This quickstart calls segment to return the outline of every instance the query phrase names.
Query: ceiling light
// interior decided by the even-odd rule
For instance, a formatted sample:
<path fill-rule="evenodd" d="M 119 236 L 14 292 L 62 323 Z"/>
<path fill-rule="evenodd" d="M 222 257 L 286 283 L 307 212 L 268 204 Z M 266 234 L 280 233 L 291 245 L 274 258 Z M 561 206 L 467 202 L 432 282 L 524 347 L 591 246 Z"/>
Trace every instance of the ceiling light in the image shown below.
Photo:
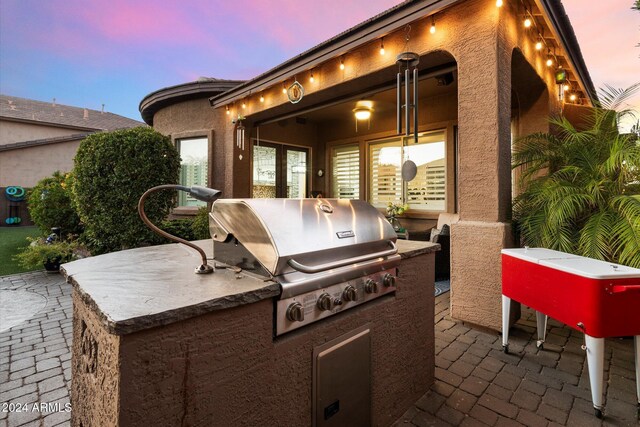
<path fill-rule="evenodd" d="M 361 107 L 360 107 L 353 110 L 355 115 L 356 120 L 368 120 L 371 116 L 371 110 Z"/>
<path fill-rule="evenodd" d="M 361 121 L 370 119 L 373 110 L 372 105 L 373 107 L 373 101 L 363 100 L 357 102 L 355 107 L 353 111 L 356 119 Z"/>

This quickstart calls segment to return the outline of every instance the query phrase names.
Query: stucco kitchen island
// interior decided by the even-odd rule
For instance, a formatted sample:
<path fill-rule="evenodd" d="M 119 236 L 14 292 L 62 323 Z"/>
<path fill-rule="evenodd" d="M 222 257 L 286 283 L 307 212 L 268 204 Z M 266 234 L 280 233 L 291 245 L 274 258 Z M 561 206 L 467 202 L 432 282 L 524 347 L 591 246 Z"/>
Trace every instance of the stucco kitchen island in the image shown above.
<path fill-rule="evenodd" d="M 85 427 L 99 425 L 137 426 L 148 425 L 265 426 L 314 426 L 314 358 L 318 353 L 317 349 L 355 331 L 368 330 L 369 352 L 348 366 L 340 367 L 347 372 L 361 365 L 370 365 L 370 417 L 372 426 L 391 425 L 432 385 L 434 373 L 434 255 L 439 245 L 423 242 L 397 241 L 401 257 L 396 292 L 278 337 L 274 336 L 274 302 L 280 295 L 280 284 L 231 269 L 218 267 L 212 275 L 193 275 L 193 267 L 199 263 L 199 255 L 191 249 L 175 244 L 135 249 L 88 258 L 63 265 L 62 272 L 73 286 L 72 425 Z M 351 402 L 337 401 L 324 410 L 324 421 L 316 425 L 341 425 L 340 411 L 346 411 Z M 213 242 L 206 240 L 197 243 L 210 254 Z"/>

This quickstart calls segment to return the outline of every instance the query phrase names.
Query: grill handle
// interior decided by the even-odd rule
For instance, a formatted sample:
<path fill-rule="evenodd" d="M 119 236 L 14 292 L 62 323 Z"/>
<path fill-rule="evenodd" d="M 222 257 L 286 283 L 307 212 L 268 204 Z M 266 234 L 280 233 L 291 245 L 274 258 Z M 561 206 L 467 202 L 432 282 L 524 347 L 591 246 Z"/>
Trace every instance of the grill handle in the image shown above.
<path fill-rule="evenodd" d="M 391 249 L 375 253 L 358 256 L 334 262 L 311 266 L 302 264 L 292 259 L 288 260 L 287 264 L 294 269 L 300 272 L 310 274 L 321 272 L 332 269 L 342 267 L 348 265 L 366 261 L 377 258 L 397 254 L 397 247 L 393 241 L 388 241 Z"/>

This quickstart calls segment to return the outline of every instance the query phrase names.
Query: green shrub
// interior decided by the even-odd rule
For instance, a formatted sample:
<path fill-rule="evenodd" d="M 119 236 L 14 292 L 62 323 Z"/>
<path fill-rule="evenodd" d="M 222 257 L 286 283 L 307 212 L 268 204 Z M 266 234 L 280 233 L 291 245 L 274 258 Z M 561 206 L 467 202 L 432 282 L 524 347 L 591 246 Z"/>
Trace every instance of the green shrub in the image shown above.
<path fill-rule="evenodd" d="M 30 239 L 32 243 L 21 252 L 14 257 L 24 268 L 43 268 L 45 263 L 49 262 L 54 263 L 63 263 L 71 261 L 76 258 L 74 251 L 78 248 L 78 243 L 70 241 L 60 241 L 47 244 L 44 238 L 38 239 Z"/>
<path fill-rule="evenodd" d="M 75 158 L 73 194 L 74 202 L 80 217 L 85 225 L 84 239 L 91 250 L 96 254 L 157 243 L 159 238 L 145 226 L 137 213 L 137 204 L 140 197 L 147 189 L 162 184 L 172 184 L 178 181 L 180 164 L 179 155 L 169 138 L 147 127 L 140 127 L 131 129 L 92 134 L 81 143 Z M 175 200 L 175 191 L 161 191 L 150 196 L 145 203 L 145 211 L 152 223 L 159 223 L 166 217 Z"/>
<path fill-rule="evenodd" d="M 194 219 L 192 224 L 192 228 L 194 239 L 195 240 L 209 239 L 211 236 L 209 228 L 209 209 L 205 206 L 201 206 L 198 210 L 197 214 Z"/>
<path fill-rule="evenodd" d="M 193 226 L 194 220 L 189 218 L 190 219 L 180 219 L 166 220 L 162 222 L 159 226 L 159 228 L 168 233 L 186 240 L 196 240 L 193 230 Z M 166 239 L 167 244 L 170 240 Z"/>
<path fill-rule="evenodd" d="M 52 227 L 60 227 L 62 236 L 80 233 L 82 228 L 79 217 L 72 205 L 71 188 L 73 181 L 73 175 L 69 173 L 64 174 L 57 170 L 52 176 L 40 180 L 34 188 L 30 192 L 28 200 L 28 207 L 30 215 L 34 223 L 46 234 L 50 233 Z"/>

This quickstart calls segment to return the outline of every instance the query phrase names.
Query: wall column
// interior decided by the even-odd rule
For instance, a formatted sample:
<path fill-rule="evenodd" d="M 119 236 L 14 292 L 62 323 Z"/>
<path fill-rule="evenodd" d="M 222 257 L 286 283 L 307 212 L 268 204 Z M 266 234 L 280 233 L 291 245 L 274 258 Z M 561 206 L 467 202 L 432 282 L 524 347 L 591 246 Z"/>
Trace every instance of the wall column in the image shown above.
<path fill-rule="evenodd" d="M 510 132 L 511 100 L 511 54 L 498 35 L 498 11 L 484 14 L 483 28 L 471 43 L 464 45 L 458 55 L 459 86 L 458 105 L 459 138 L 458 143 L 458 189 L 460 221 L 451 228 L 451 317 L 496 330 L 501 329 L 501 249 L 513 246 L 512 228 L 509 222 L 511 206 L 511 163 Z"/>

